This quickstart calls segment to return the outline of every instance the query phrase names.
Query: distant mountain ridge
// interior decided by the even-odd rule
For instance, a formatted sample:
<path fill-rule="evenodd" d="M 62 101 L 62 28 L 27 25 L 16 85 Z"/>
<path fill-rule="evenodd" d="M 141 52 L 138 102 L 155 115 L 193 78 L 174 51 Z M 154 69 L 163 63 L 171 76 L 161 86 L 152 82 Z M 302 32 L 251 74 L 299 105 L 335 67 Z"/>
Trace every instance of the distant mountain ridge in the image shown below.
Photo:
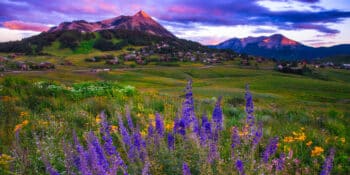
<path fill-rule="evenodd" d="M 251 55 L 264 57 L 269 58 L 289 60 L 310 60 L 318 58 L 323 58 L 336 55 L 350 55 L 350 44 L 346 44 L 329 47 L 322 47 L 316 48 L 304 45 L 303 44 L 288 38 L 280 34 L 276 34 L 269 36 L 252 37 L 242 38 L 233 38 L 225 41 L 214 46 L 209 47 L 220 49 L 230 49 L 239 53 L 245 53 Z"/>
<path fill-rule="evenodd" d="M 133 16 L 121 16 L 96 22 L 88 22 L 84 20 L 81 20 L 69 22 L 64 22 L 48 30 L 48 32 L 54 32 L 66 30 L 77 30 L 83 32 L 93 32 L 103 30 L 113 29 L 128 30 L 132 30 L 145 32 L 154 35 L 165 37 L 170 37 L 175 38 L 175 36 L 157 22 L 150 16 L 145 12 L 141 10 Z"/>

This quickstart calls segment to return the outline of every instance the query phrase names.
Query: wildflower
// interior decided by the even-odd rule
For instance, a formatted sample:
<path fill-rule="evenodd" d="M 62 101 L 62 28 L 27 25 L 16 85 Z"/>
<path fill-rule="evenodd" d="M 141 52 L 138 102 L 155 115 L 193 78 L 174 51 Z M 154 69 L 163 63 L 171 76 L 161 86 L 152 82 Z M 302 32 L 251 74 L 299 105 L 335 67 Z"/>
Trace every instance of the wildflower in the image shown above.
<path fill-rule="evenodd" d="M 246 91 L 245 95 L 246 105 L 246 113 L 247 115 L 246 122 L 251 128 L 254 125 L 255 121 L 253 114 L 254 110 L 254 108 L 252 96 L 249 90 L 249 85 L 246 85 Z"/>
<path fill-rule="evenodd" d="M 168 133 L 167 144 L 168 142 L 168 148 L 171 150 L 173 150 L 175 146 L 175 139 L 172 133 Z"/>
<path fill-rule="evenodd" d="M 343 143 L 341 144 L 345 144 L 346 141 L 344 137 L 340 138 L 340 141 Z"/>
<path fill-rule="evenodd" d="M 150 164 L 148 160 L 147 159 L 142 170 L 142 175 L 151 175 L 149 173 L 149 169 L 151 165 Z"/>
<path fill-rule="evenodd" d="M 219 131 L 221 131 L 223 128 L 223 112 L 221 108 L 221 97 L 219 97 L 216 103 L 213 113 L 212 118 L 215 124 L 215 129 Z"/>
<path fill-rule="evenodd" d="M 311 146 L 313 142 L 311 141 L 309 141 L 305 144 L 309 147 Z"/>
<path fill-rule="evenodd" d="M 219 154 L 217 149 L 218 149 L 216 144 L 217 143 L 214 142 L 210 143 L 209 148 L 208 158 L 207 159 L 209 163 L 213 163 L 213 161 L 219 159 Z"/>
<path fill-rule="evenodd" d="M 73 132 L 73 137 L 76 149 L 78 154 L 79 160 L 79 166 L 78 168 L 80 172 L 84 175 L 92 175 L 91 171 L 88 165 L 88 156 L 85 151 L 83 146 L 80 144 L 75 132 Z"/>
<path fill-rule="evenodd" d="M 22 112 L 20 113 L 20 117 L 23 117 L 21 118 L 29 116 L 29 113 L 27 112 Z"/>
<path fill-rule="evenodd" d="M 311 150 L 311 155 L 312 157 L 317 156 L 318 156 L 325 151 L 324 150 L 322 147 L 317 146 L 316 145 L 312 151 Z"/>
<path fill-rule="evenodd" d="M 195 116 L 194 107 L 193 95 L 192 90 L 192 80 L 189 80 L 186 87 L 185 92 L 185 99 L 182 105 L 182 119 L 185 125 L 185 128 L 189 126 L 191 126 L 190 125 L 192 121 Z"/>
<path fill-rule="evenodd" d="M 131 141 L 130 136 L 127 130 L 124 126 L 121 116 L 118 116 L 119 122 L 118 121 L 119 125 L 119 129 L 122 136 L 123 143 L 128 146 L 132 145 L 131 144 Z"/>
<path fill-rule="evenodd" d="M 264 163 L 267 163 L 270 157 L 274 154 L 275 154 L 276 150 L 277 150 L 278 138 L 279 137 L 273 137 L 275 138 L 271 139 L 263 154 L 263 159 Z"/>
<path fill-rule="evenodd" d="M 27 120 L 25 120 L 21 123 L 16 125 L 14 129 L 14 131 L 15 133 L 22 129 L 24 126 L 28 125 L 29 121 Z"/>
<path fill-rule="evenodd" d="M 0 165 L 5 165 L 13 161 L 14 159 L 14 158 L 6 154 L 1 154 L 0 152 Z"/>
<path fill-rule="evenodd" d="M 168 131 L 173 129 L 174 125 L 174 122 L 169 122 L 171 123 L 167 123 L 165 126 L 166 130 L 168 130 Z"/>
<path fill-rule="evenodd" d="M 304 132 L 299 133 L 293 132 L 294 138 L 294 140 L 303 141 L 306 139 L 306 136 Z"/>
<path fill-rule="evenodd" d="M 285 138 L 284 136 L 283 142 L 288 143 L 294 142 L 294 138 L 290 136 L 286 136 Z"/>
<path fill-rule="evenodd" d="M 97 115 L 95 119 L 95 122 L 99 124 L 101 121 L 101 119 L 99 115 Z"/>
<path fill-rule="evenodd" d="M 187 164 L 187 163 L 184 162 L 182 167 L 183 173 L 183 175 L 191 175 L 190 169 L 189 168 Z"/>
<path fill-rule="evenodd" d="M 260 141 L 263 135 L 262 127 L 262 123 L 259 123 L 259 125 L 257 131 L 255 132 L 252 144 L 253 145 L 252 148 L 255 149 L 257 145 Z"/>
<path fill-rule="evenodd" d="M 157 133 L 162 137 L 164 136 L 164 123 L 163 119 L 158 112 L 157 114 L 156 112 L 156 118 L 155 122 L 156 128 Z"/>
<path fill-rule="evenodd" d="M 236 162 L 235 167 L 236 165 L 236 168 L 238 171 L 240 175 L 244 175 L 245 174 L 244 171 L 244 165 L 242 161 L 238 159 Z"/>
<path fill-rule="evenodd" d="M 238 134 L 238 130 L 237 127 L 233 127 L 232 129 L 231 142 L 231 153 L 233 158 L 234 156 L 234 150 L 239 144 L 240 146 L 240 138 Z"/>
<path fill-rule="evenodd" d="M 127 105 L 126 108 L 126 115 L 128 126 L 131 131 L 133 131 L 134 127 L 131 116 L 129 107 Z"/>
<path fill-rule="evenodd" d="M 276 170 L 278 171 L 282 171 L 284 168 L 285 158 L 286 158 L 285 154 L 281 153 L 283 154 L 280 154 L 280 156 L 277 160 L 276 165 Z"/>
<path fill-rule="evenodd" d="M 330 150 L 330 152 L 326 159 L 325 160 L 325 161 L 322 167 L 322 171 L 321 171 L 320 175 L 327 175 L 331 174 L 332 167 L 333 165 L 332 166 L 333 162 L 335 153 L 335 151 L 332 147 Z"/>
<path fill-rule="evenodd" d="M 118 128 L 118 127 L 114 125 L 110 125 L 110 132 L 117 132 Z"/>
<path fill-rule="evenodd" d="M 149 114 L 148 116 L 150 120 L 154 120 L 155 119 L 155 115 L 153 114 Z"/>

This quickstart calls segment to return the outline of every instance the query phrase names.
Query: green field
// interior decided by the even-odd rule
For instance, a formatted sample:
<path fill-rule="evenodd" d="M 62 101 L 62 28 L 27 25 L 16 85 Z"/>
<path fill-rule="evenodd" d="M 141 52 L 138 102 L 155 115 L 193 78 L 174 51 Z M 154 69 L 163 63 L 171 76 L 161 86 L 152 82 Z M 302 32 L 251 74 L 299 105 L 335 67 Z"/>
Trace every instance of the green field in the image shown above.
<path fill-rule="evenodd" d="M 256 118 L 264 123 L 264 137 L 270 137 L 276 135 L 281 138 L 282 149 L 292 148 L 301 159 L 303 166 L 313 169 L 312 174 L 317 174 L 328 149 L 336 146 L 335 171 L 339 174 L 346 174 L 350 171 L 349 162 L 350 148 L 348 126 L 350 122 L 350 72 L 345 70 L 325 69 L 314 70 L 314 75 L 306 76 L 280 73 L 270 69 L 268 64 L 259 68 L 253 67 L 240 67 L 234 62 L 228 62 L 221 65 L 206 66 L 199 63 L 182 63 L 177 67 L 158 66 L 153 64 L 131 68 L 117 68 L 108 72 L 92 73 L 86 66 L 76 67 L 58 66 L 56 70 L 42 72 L 6 73 L 1 78 L 2 85 L 1 96 L 11 96 L 9 101 L 3 102 L 1 111 L 6 118 L 2 117 L 0 126 L 1 138 L 1 145 L 0 152 L 10 153 L 14 139 L 13 128 L 22 121 L 21 112 L 27 112 L 31 127 L 23 127 L 23 137 L 22 146 L 34 142 L 29 140 L 33 132 L 41 133 L 42 137 L 52 139 L 53 143 L 59 144 L 61 138 L 70 138 L 71 133 L 67 131 L 74 129 L 79 133 L 96 129 L 94 122 L 95 117 L 101 110 L 105 110 L 114 118 L 119 111 L 123 113 L 126 103 L 131 109 L 133 119 L 140 124 L 141 130 L 145 130 L 148 120 L 139 116 L 147 116 L 151 113 L 158 111 L 165 116 L 165 121 L 169 121 L 174 118 L 179 111 L 179 107 L 183 98 L 183 91 L 188 79 L 193 79 L 193 91 L 197 114 L 211 113 L 216 100 L 219 95 L 223 97 L 223 109 L 225 116 L 225 124 L 228 128 L 234 125 L 239 125 L 244 119 L 244 101 L 245 85 L 249 84 L 254 100 Z M 102 95 L 98 97 L 85 97 L 77 99 L 72 99 L 65 94 L 51 94 L 34 88 L 30 85 L 40 81 L 47 81 L 71 87 L 73 83 L 109 81 L 114 82 L 123 87 L 129 85 L 135 87 L 138 92 L 129 97 L 122 94 Z M 43 171 L 43 166 L 33 152 L 34 148 L 30 148 L 26 161 L 37 162 L 23 165 L 20 159 L 15 160 L 15 165 L 22 172 L 31 173 Z M 298 132 L 302 127 L 307 139 L 301 143 L 283 143 L 283 138 L 289 136 L 293 131 Z M 314 146 L 318 145 L 324 148 L 325 152 L 318 158 L 314 159 L 310 157 L 311 147 L 304 146 L 307 141 L 312 141 Z M 62 163 L 58 163 L 61 157 L 57 155 L 51 158 L 58 169 L 62 168 Z M 48 152 L 53 152 L 58 149 L 51 143 L 45 143 L 48 149 L 53 148 Z M 111 123 L 117 123 L 117 119 L 111 119 Z M 80 72 L 74 71 L 79 68 L 85 70 Z M 45 125 L 39 124 L 43 122 L 49 122 Z M 82 59 L 77 55 L 77 60 Z M 316 164 L 311 162 L 317 160 Z"/>

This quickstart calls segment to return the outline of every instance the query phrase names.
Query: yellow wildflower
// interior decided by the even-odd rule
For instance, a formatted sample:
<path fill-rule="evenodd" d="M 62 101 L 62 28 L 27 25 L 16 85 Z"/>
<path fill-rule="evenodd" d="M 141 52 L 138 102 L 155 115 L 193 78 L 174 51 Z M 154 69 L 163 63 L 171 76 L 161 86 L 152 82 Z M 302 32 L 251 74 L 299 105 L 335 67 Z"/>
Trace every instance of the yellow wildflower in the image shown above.
<path fill-rule="evenodd" d="M 290 143 L 294 141 L 294 138 L 290 136 L 288 136 L 284 138 L 283 141 L 287 143 Z"/>
<path fill-rule="evenodd" d="M 99 115 L 97 115 L 95 119 L 96 123 L 100 123 L 101 121 L 101 119 Z"/>
<path fill-rule="evenodd" d="M 137 113 L 137 117 L 141 117 L 141 113 Z"/>
<path fill-rule="evenodd" d="M 29 113 L 27 112 L 21 112 L 20 115 L 20 117 L 25 117 L 29 116 Z"/>
<path fill-rule="evenodd" d="M 147 135 L 146 131 L 142 131 L 140 132 L 142 137 L 145 137 Z"/>
<path fill-rule="evenodd" d="M 172 122 L 167 124 L 166 124 L 165 128 L 168 130 L 172 130 L 174 126 L 174 123 Z"/>
<path fill-rule="evenodd" d="M 344 137 L 340 138 L 340 141 L 344 144 L 346 141 Z"/>
<path fill-rule="evenodd" d="M 14 132 L 17 132 L 29 123 L 29 121 L 27 120 L 25 120 L 21 123 L 16 125 L 14 129 Z"/>
<path fill-rule="evenodd" d="M 316 145 L 312 151 L 311 150 L 311 155 L 312 157 L 317 156 L 318 156 L 325 151 L 324 150 L 322 147 L 317 146 Z"/>
<path fill-rule="evenodd" d="M 312 145 L 313 142 L 311 141 L 307 142 L 306 144 L 308 147 Z"/>
<path fill-rule="evenodd" d="M 291 149 L 289 146 L 285 145 L 284 146 L 283 148 L 284 152 L 289 152 Z"/>
<path fill-rule="evenodd" d="M 111 133 L 112 132 L 116 132 L 118 129 L 118 127 L 114 125 L 111 125 L 110 128 Z"/>
<path fill-rule="evenodd" d="M 292 133 L 294 136 L 294 140 L 303 141 L 306 139 L 306 136 L 304 132 L 298 133 L 294 132 Z"/>
<path fill-rule="evenodd" d="M 14 161 L 14 158 L 6 154 L 0 154 L 0 165 L 4 165 L 10 163 L 13 159 Z"/>
<path fill-rule="evenodd" d="M 239 136 L 242 136 L 240 137 L 248 135 L 248 131 L 239 131 Z"/>
<path fill-rule="evenodd" d="M 154 114 L 150 114 L 148 115 L 149 119 L 154 120 L 155 119 L 155 115 Z"/>

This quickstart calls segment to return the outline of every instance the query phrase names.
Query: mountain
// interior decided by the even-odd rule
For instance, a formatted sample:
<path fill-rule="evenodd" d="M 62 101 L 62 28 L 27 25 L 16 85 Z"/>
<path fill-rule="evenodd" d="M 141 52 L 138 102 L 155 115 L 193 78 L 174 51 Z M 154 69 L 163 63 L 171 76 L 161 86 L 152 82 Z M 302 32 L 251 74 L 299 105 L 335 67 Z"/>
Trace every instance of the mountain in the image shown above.
<path fill-rule="evenodd" d="M 280 59 L 289 60 L 310 60 L 318 58 L 323 58 L 336 55 L 350 55 L 350 45 L 339 45 L 331 47 L 322 47 L 316 48 L 304 45 L 303 44 L 288 38 L 280 34 L 275 34 L 270 36 L 250 37 L 240 39 L 238 38 L 233 38 L 218 44 L 210 47 L 220 49 L 230 49 L 239 53 L 243 53 L 256 56 L 260 56 L 268 58 Z"/>
<path fill-rule="evenodd" d="M 83 32 L 93 32 L 103 30 L 113 29 L 128 30 L 140 31 L 159 36 L 175 38 L 175 36 L 154 20 L 145 12 L 141 10 L 133 16 L 121 16 L 117 17 L 96 22 L 89 22 L 82 20 L 75 21 L 69 22 L 64 22 L 55 27 L 53 27 L 47 32 L 54 32 L 66 30 L 77 30 Z"/>

